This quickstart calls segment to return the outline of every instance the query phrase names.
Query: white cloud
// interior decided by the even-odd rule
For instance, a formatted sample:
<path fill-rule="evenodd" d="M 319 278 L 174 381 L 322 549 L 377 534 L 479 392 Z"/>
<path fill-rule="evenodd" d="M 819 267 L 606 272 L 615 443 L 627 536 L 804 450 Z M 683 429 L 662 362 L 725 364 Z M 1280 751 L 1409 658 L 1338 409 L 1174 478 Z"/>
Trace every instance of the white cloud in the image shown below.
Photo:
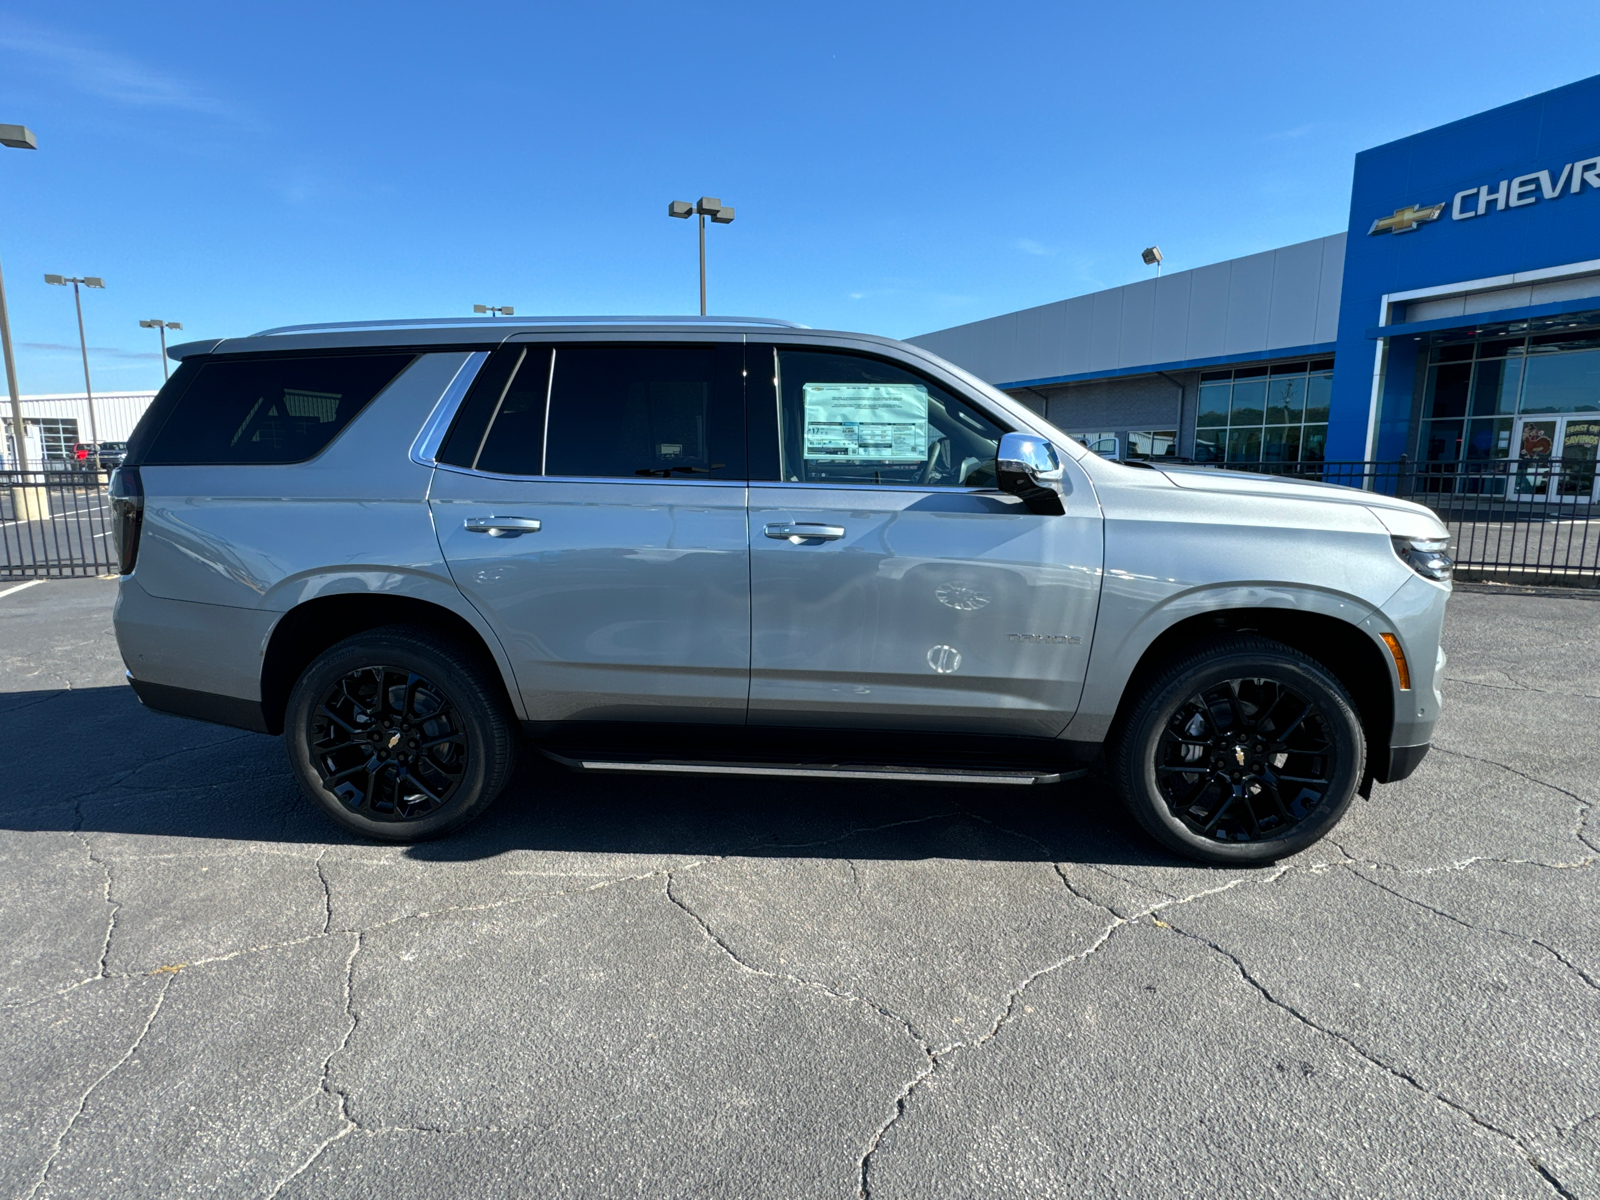
<path fill-rule="evenodd" d="M 0 31 L 0 49 L 31 61 L 33 67 L 63 78 L 82 91 L 118 103 L 147 108 L 165 108 L 233 118 L 239 116 L 229 103 L 204 93 L 184 81 L 151 68 L 131 58 L 75 42 L 62 34 L 37 28 L 19 27 L 13 23 L 8 30 Z"/>
<path fill-rule="evenodd" d="M 114 347 L 92 346 L 87 348 L 90 354 L 122 359 L 143 360 L 160 360 L 161 356 L 158 352 L 136 352 Z M 18 343 L 22 348 L 46 352 L 80 354 L 80 347 L 75 344 L 67 344 L 32 342 Z"/>

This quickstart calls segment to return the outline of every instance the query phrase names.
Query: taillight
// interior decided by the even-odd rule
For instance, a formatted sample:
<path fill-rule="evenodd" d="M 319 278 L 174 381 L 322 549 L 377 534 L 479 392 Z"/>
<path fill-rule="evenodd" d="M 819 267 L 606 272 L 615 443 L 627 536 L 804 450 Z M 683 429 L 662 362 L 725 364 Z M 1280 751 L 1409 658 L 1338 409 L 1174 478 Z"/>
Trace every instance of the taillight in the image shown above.
<path fill-rule="evenodd" d="M 137 554 L 144 502 L 142 481 L 137 467 L 123 466 L 112 472 L 109 483 L 112 512 L 112 536 L 117 551 L 119 573 L 126 575 L 133 571 Z"/>

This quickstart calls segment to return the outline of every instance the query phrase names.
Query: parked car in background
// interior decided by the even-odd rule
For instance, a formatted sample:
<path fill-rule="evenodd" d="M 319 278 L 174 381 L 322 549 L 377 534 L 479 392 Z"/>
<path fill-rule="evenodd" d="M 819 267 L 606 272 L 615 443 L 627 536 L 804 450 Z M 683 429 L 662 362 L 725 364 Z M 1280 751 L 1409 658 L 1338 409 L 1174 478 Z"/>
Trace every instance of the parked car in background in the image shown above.
<path fill-rule="evenodd" d="M 74 443 L 70 468 L 78 471 L 112 470 L 121 465 L 124 459 L 127 448 L 127 442 L 100 442 L 97 450 L 96 443 Z"/>
<path fill-rule="evenodd" d="M 886 339 L 757 320 L 643 318 L 297 327 L 173 348 L 181 365 L 144 415 L 110 484 L 121 573 L 114 629 L 135 691 L 149 708 L 284 736 L 290 765 L 305 792 L 334 819 L 369 837 L 400 842 L 443 834 L 480 815 L 507 783 L 522 740 L 580 770 L 1027 785 L 1055 783 L 1103 762 L 1135 818 L 1167 848 L 1211 863 L 1261 863 L 1304 849 L 1333 828 L 1357 793 L 1410 774 L 1427 752 L 1440 707 L 1440 632 L 1452 569 L 1445 528 L 1428 508 L 1369 491 L 1099 457 L 1008 397 L 923 349 Z"/>

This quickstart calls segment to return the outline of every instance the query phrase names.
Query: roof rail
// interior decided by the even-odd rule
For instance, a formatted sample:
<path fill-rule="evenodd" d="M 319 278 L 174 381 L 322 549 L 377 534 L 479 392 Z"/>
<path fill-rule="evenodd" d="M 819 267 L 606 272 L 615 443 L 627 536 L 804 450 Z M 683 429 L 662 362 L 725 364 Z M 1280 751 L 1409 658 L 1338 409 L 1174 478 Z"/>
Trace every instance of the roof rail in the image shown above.
<path fill-rule="evenodd" d="M 293 325 L 262 330 L 252 336 L 269 336 L 308 332 L 329 332 L 355 330 L 376 330 L 423 327 L 485 326 L 510 330 L 519 326 L 582 325 L 602 326 L 623 325 L 708 325 L 713 326 L 746 325 L 803 329 L 807 326 L 776 318 L 704 316 L 651 316 L 645 315 L 587 316 L 540 316 L 521 318 L 455 317 L 334 322 Z"/>

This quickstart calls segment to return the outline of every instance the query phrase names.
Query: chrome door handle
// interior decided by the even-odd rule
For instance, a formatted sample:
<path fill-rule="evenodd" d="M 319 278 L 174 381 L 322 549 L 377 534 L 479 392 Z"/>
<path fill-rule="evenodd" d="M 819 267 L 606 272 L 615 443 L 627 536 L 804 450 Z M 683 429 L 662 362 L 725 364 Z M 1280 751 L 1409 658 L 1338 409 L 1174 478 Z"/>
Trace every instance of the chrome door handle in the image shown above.
<path fill-rule="evenodd" d="M 795 544 L 808 540 L 836 540 L 844 538 L 847 532 L 842 526 L 814 523 L 776 522 L 766 524 L 764 528 L 765 536 L 776 539 L 788 540 Z"/>
<path fill-rule="evenodd" d="M 465 518 L 464 527 L 467 532 L 478 533 L 486 533 L 493 537 L 518 537 L 525 533 L 539 532 L 541 528 L 541 521 L 537 519 L 514 517 Z"/>

